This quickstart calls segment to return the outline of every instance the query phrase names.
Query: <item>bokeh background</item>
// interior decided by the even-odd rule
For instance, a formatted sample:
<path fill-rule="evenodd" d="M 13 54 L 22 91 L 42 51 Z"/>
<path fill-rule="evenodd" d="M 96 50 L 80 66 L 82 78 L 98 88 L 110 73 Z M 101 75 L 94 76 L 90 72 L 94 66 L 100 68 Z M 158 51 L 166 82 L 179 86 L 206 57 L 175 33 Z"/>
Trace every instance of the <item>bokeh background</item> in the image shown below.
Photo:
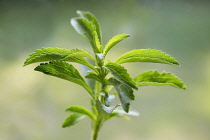
<path fill-rule="evenodd" d="M 90 51 L 90 47 L 86 40 L 76 33 L 69 23 L 69 19 L 76 16 L 76 10 L 88 10 L 95 14 L 100 23 L 103 34 L 103 41 L 104 45 L 112 36 L 121 33 L 131 34 L 131 37 L 114 47 L 108 56 L 109 59 L 114 59 L 129 50 L 136 49 L 148 48 L 161 50 L 173 56 L 181 63 L 181 67 L 158 64 L 150 64 L 142 63 L 126 64 L 125 66 L 133 76 L 145 71 L 153 69 L 161 71 L 169 71 L 181 77 L 187 86 L 188 90 L 182 90 L 171 87 L 148 87 L 140 88 L 135 94 L 137 99 L 132 102 L 131 107 L 142 114 L 138 117 L 131 117 L 130 122 L 123 119 L 114 119 L 106 123 L 100 133 L 100 140 L 210 140 L 210 23 L 210 2 L 202 0 L 110 0 L 0 0 L 0 140 L 86 140 L 90 139 L 90 123 L 88 119 L 82 121 L 73 127 L 65 129 L 61 128 L 62 121 L 69 115 L 63 110 L 72 105 L 80 105 L 90 108 L 89 97 L 81 87 L 71 83 L 33 71 L 36 64 L 31 65 L 27 67 L 22 67 L 24 61 L 31 52 L 42 47 L 57 47 L 70 49 L 77 48 L 81 48 Z"/>

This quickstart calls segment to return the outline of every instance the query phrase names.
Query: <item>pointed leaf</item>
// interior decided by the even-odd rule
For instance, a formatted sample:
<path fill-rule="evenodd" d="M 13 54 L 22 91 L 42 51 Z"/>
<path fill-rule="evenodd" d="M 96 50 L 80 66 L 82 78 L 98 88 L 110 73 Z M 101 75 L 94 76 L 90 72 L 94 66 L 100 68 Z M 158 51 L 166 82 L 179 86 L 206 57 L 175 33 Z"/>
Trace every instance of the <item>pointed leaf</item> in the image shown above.
<path fill-rule="evenodd" d="M 107 54 L 110 49 L 115 45 L 121 41 L 129 37 L 130 37 L 130 35 L 124 34 L 120 34 L 113 37 L 113 38 L 109 40 L 107 44 L 106 44 L 104 49 L 104 53 Z"/>
<path fill-rule="evenodd" d="M 92 92 L 90 88 L 86 83 L 85 81 L 79 73 L 72 65 L 67 63 L 63 61 L 54 61 L 47 63 L 43 63 L 36 67 L 35 70 L 37 71 L 44 72 L 42 73 L 46 74 L 60 78 L 80 85 L 86 89 L 92 97 Z"/>
<path fill-rule="evenodd" d="M 120 64 L 124 63 L 135 62 L 146 62 L 161 63 L 175 65 L 179 65 L 179 62 L 174 58 L 167 54 L 163 52 L 158 50 L 145 49 L 142 49 L 138 50 L 133 50 L 122 55 L 115 61 Z"/>
<path fill-rule="evenodd" d="M 62 126 L 63 128 L 72 126 L 79 122 L 81 120 L 85 118 L 85 116 L 80 114 L 78 114 L 74 113 L 76 114 L 72 114 L 68 117 L 66 119 L 63 123 Z"/>
<path fill-rule="evenodd" d="M 168 73 L 164 72 L 160 73 L 157 71 L 147 71 L 149 72 L 145 72 L 139 75 L 134 79 L 137 84 L 137 86 L 147 86 L 151 85 L 156 86 L 162 86 L 167 85 L 172 86 L 178 88 L 186 89 L 186 87 L 182 81 L 181 79 L 180 79 L 176 76 L 170 73 Z"/>
<path fill-rule="evenodd" d="M 72 106 L 66 109 L 66 111 L 68 111 L 80 114 L 85 115 L 92 119 L 92 120 L 96 120 L 95 116 L 92 112 L 85 108 L 80 106 Z"/>
<path fill-rule="evenodd" d="M 132 88 L 131 88 L 123 83 L 114 78 L 110 78 L 109 81 L 115 88 L 117 90 L 120 100 L 122 104 L 122 106 L 124 110 L 124 111 L 128 113 L 129 112 L 129 108 L 130 102 L 132 99 L 133 101 L 135 97 L 134 97 Z"/>
<path fill-rule="evenodd" d="M 122 66 L 116 63 L 109 62 L 105 65 L 105 69 L 106 67 L 112 74 L 116 79 L 129 86 L 135 89 L 138 89 L 135 84 L 135 83 L 127 72 L 127 70 Z"/>
<path fill-rule="evenodd" d="M 24 64 L 24 66 L 34 63 L 39 62 L 51 61 L 56 60 L 61 60 L 67 57 L 87 57 L 94 60 L 94 58 L 91 54 L 84 50 L 80 49 L 76 49 L 70 50 L 58 48 L 43 48 L 39 50 L 37 50 L 33 53 L 29 55 L 29 56 L 26 60 Z"/>
<path fill-rule="evenodd" d="M 92 22 L 93 25 L 95 25 L 97 34 L 100 42 L 101 42 L 101 33 L 99 24 L 95 16 L 91 13 L 87 11 L 82 11 L 78 10 L 77 13 L 78 14 L 83 18 L 85 18 L 89 21 Z"/>

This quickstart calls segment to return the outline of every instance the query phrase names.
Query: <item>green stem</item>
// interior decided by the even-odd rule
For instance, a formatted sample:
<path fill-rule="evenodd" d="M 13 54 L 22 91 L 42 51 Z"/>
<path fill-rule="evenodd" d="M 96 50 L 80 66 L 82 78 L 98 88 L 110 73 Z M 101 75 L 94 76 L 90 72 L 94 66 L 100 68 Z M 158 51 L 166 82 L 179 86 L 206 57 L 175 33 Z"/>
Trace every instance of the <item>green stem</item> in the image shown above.
<path fill-rule="evenodd" d="M 91 140 L 97 140 L 99 131 L 102 125 L 102 120 L 99 116 L 99 119 L 98 117 L 96 123 L 95 121 L 92 127 L 92 136 Z"/>

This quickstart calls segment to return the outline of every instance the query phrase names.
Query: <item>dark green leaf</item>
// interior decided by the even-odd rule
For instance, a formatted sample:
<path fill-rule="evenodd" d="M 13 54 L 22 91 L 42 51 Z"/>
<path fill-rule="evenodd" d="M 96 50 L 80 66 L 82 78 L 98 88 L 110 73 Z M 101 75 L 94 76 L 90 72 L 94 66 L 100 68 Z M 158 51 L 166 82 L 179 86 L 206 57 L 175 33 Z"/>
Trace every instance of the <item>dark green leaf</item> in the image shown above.
<path fill-rule="evenodd" d="M 145 72 L 137 76 L 134 80 L 136 81 L 138 87 L 139 86 L 147 86 L 151 85 L 156 86 L 162 86 L 167 85 L 172 86 L 178 88 L 186 89 L 186 87 L 182 81 L 181 79 L 180 79 L 176 76 L 170 73 L 168 73 L 164 72 L 160 73 L 157 71 L 147 71 L 149 72 Z"/>
<path fill-rule="evenodd" d="M 100 41 L 101 43 L 101 36 L 100 27 L 98 22 L 95 16 L 91 13 L 86 11 L 82 11 L 78 10 L 77 13 L 78 14 L 83 18 L 85 18 L 89 21 L 93 23 L 94 26 L 95 24 L 97 34 Z"/>
<path fill-rule="evenodd" d="M 92 96 L 92 92 L 90 88 L 86 83 L 85 81 L 79 73 L 72 65 L 67 63 L 63 61 L 53 61 L 49 63 L 43 63 L 36 67 L 35 70 L 38 71 L 42 72 L 49 75 L 57 77 L 63 79 L 67 80 L 80 85 L 86 89 L 91 96 Z"/>
<path fill-rule="evenodd" d="M 105 65 L 105 69 L 106 67 L 112 74 L 116 79 L 129 86 L 135 89 L 138 89 L 135 84 L 135 83 L 127 72 L 127 70 L 122 66 L 116 63 L 109 62 Z"/>
<path fill-rule="evenodd" d="M 131 86 L 128 86 L 114 78 L 110 78 L 109 81 L 115 88 L 117 90 L 120 100 L 122 104 L 122 106 L 125 112 L 129 112 L 129 108 L 130 102 L 132 99 L 133 101 L 135 97 L 134 97 L 132 88 L 129 87 Z"/>
<path fill-rule="evenodd" d="M 163 52 L 158 50 L 145 49 L 142 49 L 138 50 L 133 50 L 122 55 L 115 61 L 120 64 L 124 63 L 135 62 L 147 62 L 160 63 L 176 65 L 179 65 L 178 61 L 174 58 L 167 54 Z"/>
<path fill-rule="evenodd" d="M 113 37 L 113 38 L 109 40 L 107 44 L 105 46 L 103 53 L 107 54 L 110 49 L 118 43 L 123 40 L 129 37 L 130 37 L 130 35 L 124 34 L 120 34 Z"/>
<path fill-rule="evenodd" d="M 80 106 L 72 106 L 66 109 L 66 111 L 68 111 L 80 114 L 85 115 L 92 119 L 92 120 L 96 120 L 95 116 L 92 112 L 85 108 Z"/>
<path fill-rule="evenodd" d="M 68 117 L 66 119 L 63 123 L 62 126 L 63 128 L 72 126 L 79 122 L 81 120 L 86 116 L 79 114 L 74 113 L 76 114 L 72 114 Z"/>
<path fill-rule="evenodd" d="M 60 60 L 70 57 L 79 57 L 79 58 L 83 57 L 87 57 L 94 60 L 94 58 L 91 54 L 84 50 L 80 49 L 76 49 L 70 50 L 58 48 L 43 48 L 39 50 L 37 50 L 33 53 L 29 55 L 29 56 L 26 60 L 24 64 L 24 66 L 34 63 L 39 62 L 51 61 L 56 60 Z"/>

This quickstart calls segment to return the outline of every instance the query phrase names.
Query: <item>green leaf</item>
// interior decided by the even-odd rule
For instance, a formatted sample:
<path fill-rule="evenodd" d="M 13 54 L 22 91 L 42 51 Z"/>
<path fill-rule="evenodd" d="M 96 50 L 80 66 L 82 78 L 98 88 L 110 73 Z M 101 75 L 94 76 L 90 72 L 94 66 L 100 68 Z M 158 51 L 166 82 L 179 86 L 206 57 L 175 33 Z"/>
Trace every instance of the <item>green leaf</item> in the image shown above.
<path fill-rule="evenodd" d="M 96 120 L 95 116 L 92 112 L 85 108 L 80 106 L 72 106 L 66 109 L 66 111 L 68 111 L 80 114 L 85 115 L 92 119 L 92 120 Z"/>
<path fill-rule="evenodd" d="M 83 18 L 85 18 L 89 21 L 93 23 L 92 24 L 95 26 L 98 37 L 100 42 L 101 42 L 101 33 L 99 24 L 95 16 L 91 13 L 87 11 L 82 11 L 78 10 L 77 13 L 78 14 Z"/>
<path fill-rule="evenodd" d="M 118 43 L 123 40 L 129 37 L 130 37 L 130 35 L 124 34 L 120 34 L 113 37 L 113 38 L 109 40 L 107 44 L 105 46 L 103 53 L 107 54 L 110 49 Z"/>
<path fill-rule="evenodd" d="M 61 60 L 65 61 L 78 63 L 86 66 L 97 72 L 97 71 L 92 64 L 90 64 L 87 60 L 82 57 L 69 57 L 69 56 Z"/>
<path fill-rule="evenodd" d="M 84 77 L 86 78 L 93 79 L 99 81 L 101 83 L 102 82 L 100 77 L 98 77 L 100 76 L 94 73 L 89 73 L 89 74 Z"/>
<path fill-rule="evenodd" d="M 97 52 L 101 53 L 102 51 L 102 46 L 97 33 L 95 30 L 93 33 L 93 41 L 95 48 L 96 46 Z"/>
<path fill-rule="evenodd" d="M 178 88 L 186 89 L 186 87 L 182 81 L 181 79 L 180 79 L 176 76 L 170 73 L 168 73 L 164 72 L 160 73 L 157 71 L 147 71 L 149 72 L 145 72 L 139 75 L 134 79 L 138 87 L 139 86 L 150 86 L 148 85 L 157 86 L 163 86 L 167 85 L 172 86 Z"/>
<path fill-rule="evenodd" d="M 110 62 L 109 62 L 105 65 L 105 69 L 106 67 L 112 74 L 116 79 L 129 86 L 135 89 L 138 89 L 138 87 L 136 87 L 135 83 L 127 72 L 127 70 L 122 66 L 116 63 Z"/>
<path fill-rule="evenodd" d="M 24 63 L 24 66 L 34 63 L 39 62 L 51 61 L 56 60 L 60 60 L 70 57 L 79 57 L 79 58 L 83 57 L 87 57 L 94 60 L 94 58 L 91 54 L 86 51 L 82 49 L 76 49 L 70 50 L 58 48 L 54 47 L 56 48 L 43 48 L 39 50 L 37 50 L 33 53 L 29 55 L 29 56 Z"/>
<path fill-rule="evenodd" d="M 45 74 L 57 77 L 80 85 L 87 90 L 89 94 L 93 97 L 92 92 L 90 88 L 86 83 L 85 81 L 77 70 L 72 65 L 67 63 L 63 61 L 54 61 L 47 63 L 43 63 L 36 67 L 35 70 L 35 71 L 39 71 L 44 73 Z"/>
<path fill-rule="evenodd" d="M 167 54 L 163 52 L 158 50 L 145 49 L 142 49 L 138 50 L 133 50 L 122 55 L 115 61 L 120 64 L 124 63 L 135 62 L 146 62 L 161 63 L 175 65 L 179 65 L 179 62 L 174 58 Z"/>
<path fill-rule="evenodd" d="M 79 122 L 81 120 L 85 118 L 85 116 L 80 114 L 74 113 L 76 114 L 72 114 L 68 117 L 66 119 L 63 123 L 62 126 L 63 128 L 72 126 Z"/>
<path fill-rule="evenodd" d="M 114 78 L 110 78 L 109 81 L 115 88 L 118 93 L 120 100 L 122 104 L 122 106 L 124 110 L 124 111 L 128 113 L 129 111 L 129 107 L 131 99 L 132 100 L 134 100 L 135 96 L 134 97 L 132 88 L 129 87 L 131 86 L 128 86 Z"/>
<path fill-rule="evenodd" d="M 95 27 L 91 22 L 84 18 L 72 18 L 71 20 L 71 24 L 77 32 L 87 39 L 88 41 L 92 43 L 93 39 L 93 35 L 92 33 L 97 30 L 96 29 Z"/>

